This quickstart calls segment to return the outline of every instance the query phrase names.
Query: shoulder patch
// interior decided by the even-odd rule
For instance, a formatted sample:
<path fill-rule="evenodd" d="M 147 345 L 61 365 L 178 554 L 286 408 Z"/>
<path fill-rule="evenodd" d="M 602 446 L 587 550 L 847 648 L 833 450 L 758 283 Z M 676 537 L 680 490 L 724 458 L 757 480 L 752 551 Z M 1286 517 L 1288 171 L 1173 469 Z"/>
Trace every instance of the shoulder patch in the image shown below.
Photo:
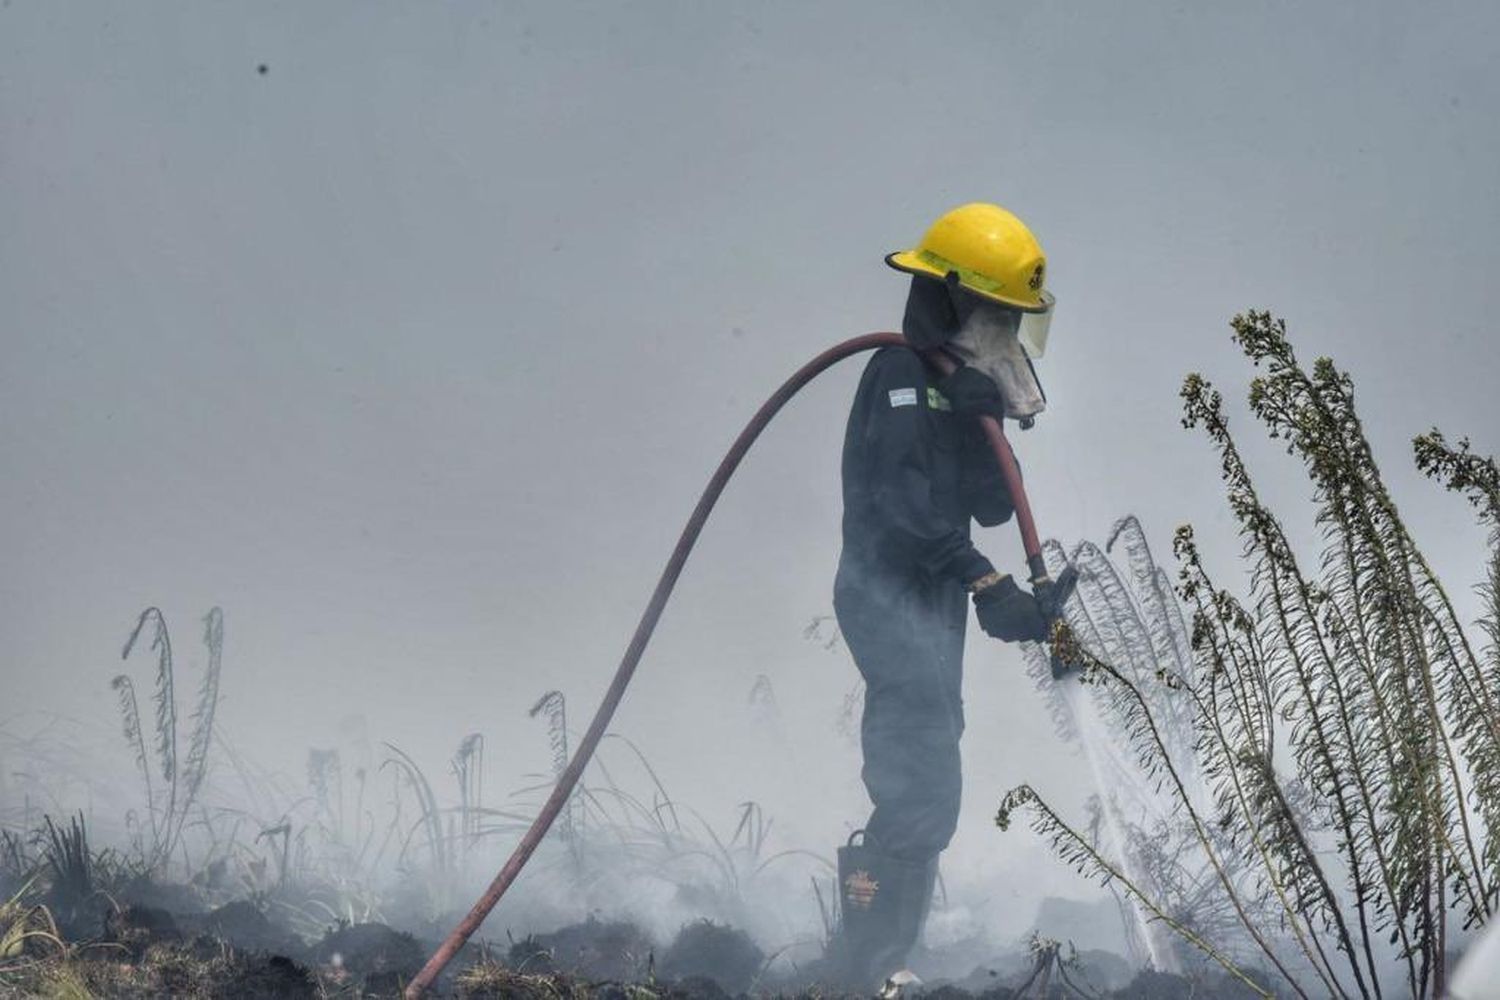
<path fill-rule="evenodd" d="M 918 401 L 916 388 L 900 388 L 889 391 L 890 407 L 915 406 Z"/>
<path fill-rule="evenodd" d="M 934 387 L 930 386 L 927 389 L 927 405 L 929 409 L 946 412 L 952 412 L 951 402 Z"/>

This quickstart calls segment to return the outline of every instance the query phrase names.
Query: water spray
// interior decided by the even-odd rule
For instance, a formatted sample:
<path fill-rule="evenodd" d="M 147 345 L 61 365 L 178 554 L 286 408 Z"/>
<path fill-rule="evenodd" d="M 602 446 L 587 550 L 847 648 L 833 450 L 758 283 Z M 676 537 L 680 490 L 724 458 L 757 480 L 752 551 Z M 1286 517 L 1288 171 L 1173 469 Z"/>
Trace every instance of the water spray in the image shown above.
<path fill-rule="evenodd" d="M 487 889 L 440 945 L 405 990 L 407 1000 L 421 996 L 477 930 L 521 872 L 564 807 L 599 744 L 623 696 L 694 545 L 712 509 L 749 448 L 785 403 L 813 378 L 845 358 L 877 348 L 910 346 L 900 333 L 872 333 L 844 341 L 816 356 L 793 374 L 763 404 L 734 441 L 710 479 L 680 535 L 605 694 L 587 730 L 544 805 Z M 1036 525 L 1014 455 L 999 420 L 989 415 L 978 417 L 998 464 L 1016 514 L 1033 590 L 1049 622 L 1056 619 L 1071 593 L 1077 576 L 1070 566 L 1054 580 L 1047 570 Z M 958 364 L 938 347 L 921 353 L 925 359 L 945 375 L 953 373 Z M 1064 676 L 1068 669 L 1054 658 L 1053 676 Z"/>

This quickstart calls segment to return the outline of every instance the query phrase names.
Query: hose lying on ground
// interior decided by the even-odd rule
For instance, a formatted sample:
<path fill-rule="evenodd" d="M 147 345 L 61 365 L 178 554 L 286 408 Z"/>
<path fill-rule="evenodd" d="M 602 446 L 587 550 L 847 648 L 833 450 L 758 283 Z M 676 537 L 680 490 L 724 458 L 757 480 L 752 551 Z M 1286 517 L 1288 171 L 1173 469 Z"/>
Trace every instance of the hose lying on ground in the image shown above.
<path fill-rule="evenodd" d="M 808 382 L 840 360 L 876 348 L 907 345 L 898 333 L 872 333 L 844 341 L 816 356 L 786 380 L 753 416 L 720 462 L 682 531 L 602 701 L 585 734 L 536 818 L 485 892 L 439 946 L 404 992 L 407 1000 L 418 998 L 432 983 L 483 922 L 520 873 L 559 814 L 590 761 L 621 700 L 692 549 L 716 501 L 749 448 L 783 405 Z M 1012 498 L 1034 582 L 1047 579 L 1036 530 L 1014 457 L 998 421 L 988 416 L 980 418 Z M 938 350 L 927 354 L 929 361 L 948 374 L 955 363 Z"/>

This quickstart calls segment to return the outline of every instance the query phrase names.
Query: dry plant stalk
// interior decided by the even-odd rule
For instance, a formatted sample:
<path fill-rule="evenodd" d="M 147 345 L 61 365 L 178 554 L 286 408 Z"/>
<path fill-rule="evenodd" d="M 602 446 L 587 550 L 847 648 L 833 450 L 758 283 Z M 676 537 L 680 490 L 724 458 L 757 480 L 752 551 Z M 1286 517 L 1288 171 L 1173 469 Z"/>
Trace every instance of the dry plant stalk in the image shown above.
<path fill-rule="evenodd" d="M 201 790 L 208 767 L 208 753 L 214 737 L 214 721 L 222 669 L 223 612 L 214 606 L 203 619 L 203 642 L 208 656 L 187 739 L 187 758 L 179 759 L 179 714 L 176 690 L 176 671 L 172 643 L 165 619 L 158 607 L 143 610 L 120 655 L 127 661 L 142 636 L 149 634 L 150 649 L 157 654 L 153 699 L 155 710 L 149 750 L 134 683 L 127 673 L 117 674 L 110 683 L 117 694 L 124 735 L 142 777 L 148 822 L 140 835 L 140 853 L 150 869 L 166 864 L 179 844 L 189 814 Z"/>

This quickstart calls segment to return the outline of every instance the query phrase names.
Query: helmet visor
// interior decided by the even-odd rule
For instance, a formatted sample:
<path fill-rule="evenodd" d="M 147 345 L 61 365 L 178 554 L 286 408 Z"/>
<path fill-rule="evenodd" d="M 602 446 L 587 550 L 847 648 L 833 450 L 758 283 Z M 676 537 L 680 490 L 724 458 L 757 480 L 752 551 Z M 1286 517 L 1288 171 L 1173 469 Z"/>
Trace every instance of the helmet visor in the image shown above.
<path fill-rule="evenodd" d="M 1018 333 L 1018 337 L 1029 358 L 1040 358 L 1044 354 L 1055 304 L 1055 298 L 1049 293 L 1043 290 L 1040 294 L 1044 307 L 1042 311 L 1022 313 Z"/>

